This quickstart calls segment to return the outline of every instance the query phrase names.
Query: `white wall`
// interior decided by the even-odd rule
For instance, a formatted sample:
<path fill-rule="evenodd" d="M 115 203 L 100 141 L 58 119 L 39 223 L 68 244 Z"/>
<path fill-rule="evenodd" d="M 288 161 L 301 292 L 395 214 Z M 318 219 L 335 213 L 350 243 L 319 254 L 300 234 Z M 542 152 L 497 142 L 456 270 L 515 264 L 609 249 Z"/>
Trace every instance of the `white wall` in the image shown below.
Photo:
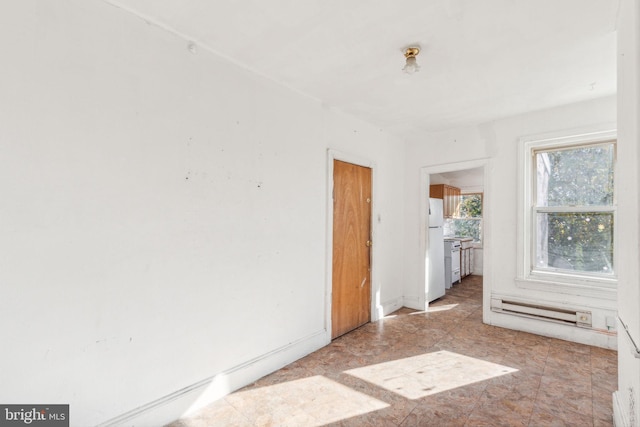
<path fill-rule="evenodd" d="M 432 133 L 420 141 L 415 141 L 407 144 L 406 164 L 405 255 L 406 259 L 405 286 L 405 296 L 418 293 L 421 285 L 418 263 L 421 251 L 419 245 L 420 237 L 416 231 L 420 223 L 420 168 L 446 169 L 449 164 L 452 168 L 463 162 L 485 159 L 487 166 L 485 170 L 484 230 L 483 253 L 485 322 L 551 336 L 607 347 L 615 347 L 615 336 L 594 329 L 606 329 L 606 317 L 614 318 L 616 307 L 615 293 L 606 297 L 552 293 L 518 287 L 515 280 L 517 273 L 518 148 L 521 137 L 552 132 L 569 132 L 573 129 L 605 123 L 616 123 L 616 97 L 608 97 L 591 101 L 527 114 L 477 126 Z M 592 310 L 594 331 L 489 312 L 489 303 L 491 296 L 504 297 L 515 296 L 522 299 L 558 306 L 568 306 Z M 635 250 L 636 242 L 620 241 L 619 251 Z M 618 222 L 618 226 L 624 231 L 624 223 Z"/>
<path fill-rule="evenodd" d="M 326 324 L 327 149 L 333 149 L 367 158 L 375 164 L 374 277 L 388 311 L 401 302 L 403 193 L 403 153 L 398 142 L 368 125 L 331 112 L 313 99 L 306 98 L 229 63 L 200 48 L 195 55 L 187 49 L 187 41 L 101 2 L 79 0 L 25 1 L 0 3 L 0 40 L 3 64 L 0 108 L 1 124 L 0 282 L 2 286 L 0 403 L 70 403 L 73 426 L 93 425 L 121 416 L 122 425 L 157 425 L 177 418 L 205 391 L 208 400 L 255 379 L 329 342 Z"/>
<path fill-rule="evenodd" d="M 618 301 L 618 316 L 629 329 L 629 335 L 624 331 L 624 327 L 619 322 L 618 381 L 618 390 L 614 395 L 614 418 L 618 427 L 637 426 L 640 421 L 640 361 L 636 346 L 640 344 L 640 231 L 640 203 L 638 187 L 640 160 L 640 4 L 633 0 L 622 0 L 619 13 L 618 32 L 618 137 L 619 141 L 618 156 L 620 182 L 620 190 L 624 197 L 620 197 L 618 204 L 619 208 L 618 221 L 624 225 L 624 238 L 619 240 L 625 247 L 625 252 L 621 254 L 620 265 L 622 269 L 620 273 Z"/>

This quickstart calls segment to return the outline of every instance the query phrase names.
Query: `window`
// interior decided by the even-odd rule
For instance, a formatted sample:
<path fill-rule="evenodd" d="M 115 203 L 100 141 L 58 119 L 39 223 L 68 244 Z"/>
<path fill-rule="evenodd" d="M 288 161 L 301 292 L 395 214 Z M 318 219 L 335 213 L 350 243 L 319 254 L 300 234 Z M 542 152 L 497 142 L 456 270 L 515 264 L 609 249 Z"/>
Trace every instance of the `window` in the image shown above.
<path fill-rule="evenodd" d="M 525 197 L 524 230 L 529 230 L 524 239 L 525 248 L 524 275 L 530 278 L 565 281 L 580 278 L 586 281 L 609 281 L 615 278 L 614 230 L 615 224 L 614 176 L 615 158 L 615 141 L 611 138 L 594 137 L 585 139 L 575 138 L 525 142 Z"/>
<path fill-rule="evenodd" d="M 472 194 L 462 194 L 459 198 L 453 217 L 445 219 L 444 232 L 446 236 L 467 237 L 472 237 L 474 242 L 482 242 L 482 193 L 474 193 Z"/>

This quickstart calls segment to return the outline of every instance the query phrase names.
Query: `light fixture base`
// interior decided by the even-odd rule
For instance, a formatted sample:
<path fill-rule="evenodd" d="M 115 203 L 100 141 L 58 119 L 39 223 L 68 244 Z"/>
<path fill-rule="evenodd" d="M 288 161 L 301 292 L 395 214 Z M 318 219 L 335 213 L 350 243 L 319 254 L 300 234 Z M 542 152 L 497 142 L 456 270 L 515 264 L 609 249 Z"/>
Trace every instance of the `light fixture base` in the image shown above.
<path fill-rule="evenodd" d="M 414 58 L 419 54 L 420 50 L 420 48 L 418 47 L 408 47 L 410 48 L 406 48 L 404 55 L 406 59 L 410 58 Z"/>
<path fill-rule="evenodd" d="M 417 62 L 416 57 L 420 53 L 420 48 L 416 46 L 413 46 L 406 48 L 404 55 L 406 59 L 405 65 L 402 70 L 408 74 L 413 74 L 421 69 Z"/>

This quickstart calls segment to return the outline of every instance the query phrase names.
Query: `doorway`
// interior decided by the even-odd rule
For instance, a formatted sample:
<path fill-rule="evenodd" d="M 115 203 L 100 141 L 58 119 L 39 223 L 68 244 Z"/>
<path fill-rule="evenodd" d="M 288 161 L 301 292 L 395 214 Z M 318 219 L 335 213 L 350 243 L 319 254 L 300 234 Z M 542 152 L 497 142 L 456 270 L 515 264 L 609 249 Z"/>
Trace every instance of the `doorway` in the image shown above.
<path fill-rule="evenodd" d="M 487 160 L 469 161 L 421 168 L 421 176 L 423 200 L 421 202 L 422 220 L 424 229 L 427 229 L 427 215 L 429 192 L 431 184 L 445 184 L 459 189 L 462 194 L 469 195 L 475 193 L 481 193 L 482 207 L 481 206 L 482 218 L 481 223 L 482 233 L 480 241 L 474 242 L 469 250 L 473 252 L 472 257 L 467 256 L 465 260 L 469 261 L 469 273 L 482 275 L 482 290 L 483 320 L 488 320 L 490 294 L 491 272 L 487 260 L 491 258 L 489 253 L 490 227 L 488 203 L 490 195 L 488 187 Z M 458 227 L 453 227 L 448 229 L 445 234 L 460 237 Z M 431 243 L 424 235 L 422 249 L 426 255 Z M 470 223 L 476 223 L 465 218 L 462 222 L 466 228 L 471 228 Z M 425 290 L 429 289 L 428 277 L 425 273 Z M 444 229 L 449 228 L 446 223 Z M 456 223 L 455 219 L 449 222 Z M 454 217 L 459 218 L 458 213 Z"/>
<path fill-rule="evenodd" d="M 370 321 L 371 315 L 371 260 L 372 240 L 371 223 L 372 189 L 372 170 L 368 167 L 333 159 L 333 207 L 331 313 L 331 339 L 334 339 Z"/>

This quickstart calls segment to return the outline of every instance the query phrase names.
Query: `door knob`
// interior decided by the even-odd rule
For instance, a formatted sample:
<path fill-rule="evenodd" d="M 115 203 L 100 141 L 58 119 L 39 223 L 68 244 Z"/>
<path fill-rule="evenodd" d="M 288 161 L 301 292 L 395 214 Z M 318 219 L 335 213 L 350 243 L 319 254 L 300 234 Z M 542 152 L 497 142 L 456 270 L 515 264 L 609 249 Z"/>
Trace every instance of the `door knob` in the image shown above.
<path fill-rule="evenodd" d="M 367 240 L 366 245 L 367 247 L 371 247 L 373 244 L 374 243 L 370 240 Z"/>

